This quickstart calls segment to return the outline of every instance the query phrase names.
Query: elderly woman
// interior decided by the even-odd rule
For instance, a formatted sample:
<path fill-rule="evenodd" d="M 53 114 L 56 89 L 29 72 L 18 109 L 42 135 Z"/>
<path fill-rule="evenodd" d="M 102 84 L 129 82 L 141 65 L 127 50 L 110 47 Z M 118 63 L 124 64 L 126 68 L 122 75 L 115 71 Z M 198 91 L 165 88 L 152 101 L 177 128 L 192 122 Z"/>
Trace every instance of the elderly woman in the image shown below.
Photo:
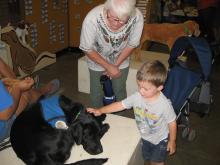
<path fill-rule="evenodd" d="M 102 87 L 100 83 L 100 75 L 105 74 L 112 78 L 112 82 L 113 90 L 118 101 L 124 99 L 126 96 L 126 82 L 128 74 L 129 68 L 129 57 L 134 49 L 139 45 L 140 39 L 142 32 L 144 19 L 142 13 L 135 7 L 136 1 L 134 0 L 107 0 L 105 3 L 98 6 L 93 9 L 89 12 L 84 20 L 81 33 L 80 42 L 80 49 L 84 51 L 84 52 L 87 57 L 87 62 L 90 74 L 90 95 L 92 106 L 97 108 L 103 106 L 102 100 L 103 94 Z"/>

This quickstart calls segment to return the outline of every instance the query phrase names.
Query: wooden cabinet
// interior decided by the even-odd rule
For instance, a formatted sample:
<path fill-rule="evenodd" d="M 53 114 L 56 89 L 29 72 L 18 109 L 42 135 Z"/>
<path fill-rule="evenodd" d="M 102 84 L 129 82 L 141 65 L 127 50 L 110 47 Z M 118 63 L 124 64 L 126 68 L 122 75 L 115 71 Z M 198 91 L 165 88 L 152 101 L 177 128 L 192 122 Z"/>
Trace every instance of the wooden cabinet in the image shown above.
<path fill-rule="evenodd" d="M 20 10 L 24 20 L 30 23 L 31 23 L 31 25 L 29 31 L 28 39 L 31 46 L 32 47 L 38 52 L 47 51 L 54 53 L 68 47 L 68 0 L 22 0 L 20 6 L 21 10 Z"/>
<path fill-rule="evenodd" d="M 90 10 L 99 4 L 106 2 L 103 0 L 69 0 L 69 37 L 69 46 L 72 47 L 78 47 L 80 42 L 80 35 L 82 23 L 85 17 Z"/>
<path fill-rule="evenodd" d="M 105 0 L 19 0 L 13 0 L 17 3 L 8 3 L 11 5 L 7 5 L 6 0 L 3 0 L 8 9 L 6 13 L 11 13 L 11 9 L 19 14 L 10 14 L 14 16 L 19 15 L 19 18 L 16 18 L 16 20 L 22 19 L 31 24 L 28 37 L 28 42 L 33 49 L 38 53 L 44 51 L 48 51 L 54 53 L 66 48 L 71 47 L 78 47 L 80 42 L 80 36 L 82 23 L 85 17 L 90 10 L 96 6 L 105 2 Z M 145 22 L 150 22 L 150 14 L 152 10 L 153 2 L 152 0 L 137 0 L 137 6 L 142 12 L 145 18 Z M 20 6 L 20 11 L 13 9 L 18 6 Z M 4 19 L 0 20 L 6 22 Z M 0 9 L 4 7 L 2 6 Z"/>

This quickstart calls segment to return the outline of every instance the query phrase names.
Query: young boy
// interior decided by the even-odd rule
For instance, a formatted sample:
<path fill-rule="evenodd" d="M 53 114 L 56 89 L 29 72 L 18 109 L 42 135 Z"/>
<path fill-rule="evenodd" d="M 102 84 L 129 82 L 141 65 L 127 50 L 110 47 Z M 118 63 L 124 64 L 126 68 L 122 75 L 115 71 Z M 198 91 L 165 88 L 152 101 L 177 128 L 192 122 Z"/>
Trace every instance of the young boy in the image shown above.
<path fill-rule="evenodd" d="M 133 107 L 134 112 L 137 125 L 141 135 L 142 139 L 142 148 L 143 156 L 145 161 L 149 161 L 151 165 L 164 165 L 168 152 L 170 155 L 174 153 L 176 149 L 176 134 L 177 130 L 176 119 L 176 115 L 170 102 L 164 95 L 161 91 L 167 75 L 167 71 L 165 67 L 161 62 L 157 61 L 152 61 L 144 63 L 137 73 L 136 77 L 138 86 L 138 92 L 137 92 L 123 100 L 100 108 L 99 109 L 87 108 L 87 112 L 94 113 L 94 115 L 98 116 L 104 113 L 118 112 L 124 109 L 129 109 Z"/>

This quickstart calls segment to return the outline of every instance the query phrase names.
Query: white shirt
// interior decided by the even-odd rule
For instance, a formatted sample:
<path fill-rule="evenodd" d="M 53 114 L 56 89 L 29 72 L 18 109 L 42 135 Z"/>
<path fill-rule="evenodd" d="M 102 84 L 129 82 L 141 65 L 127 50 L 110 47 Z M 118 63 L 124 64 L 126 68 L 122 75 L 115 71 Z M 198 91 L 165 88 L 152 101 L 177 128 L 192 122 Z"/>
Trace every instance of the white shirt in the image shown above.
<path fill-rule="evenodd" d="M 170 100 L 167 99 L 165 95 L 161 92 L 159 97 L 153 102 L 148 102 L 141 96 L 139 92 L 137 92 L 122 101 L 124 108 L 128 109 L 133 108 L 137 125 L 140 132 L 142 138 L 154 144 L 157 144 L 162 140 L 168 137 L 169 131 L 168 123 L 175 121 L 176 117 L 176 115 L 172 106 Z"/>
<path fill-rule="evenodd" d="M 79 48 L 84 51 L 88 52 L 93 50 L 97 51 L 100 55 L 110 63 L 114 64 L 121 51 L 126 47 L 137 47 L 139 44 L 144 22 L 142 13 L 136 7 L 136 12 L 134 16 L 130 18 L 127 23 L 116 32 L 111 31 L 106 24 L 104 17 L 104 5 L 99 5 L 93 9 L 89 12 L 84 20 L 81 33 L 80 40 L 80 44 Z M 88 66 L 91 70 L 100 71 L 104 71 L 104 68 L 98 64 L 88 58 L 87 57 Z M 120 70 L 129 66 L 129 57 L 119 66 Z"/>

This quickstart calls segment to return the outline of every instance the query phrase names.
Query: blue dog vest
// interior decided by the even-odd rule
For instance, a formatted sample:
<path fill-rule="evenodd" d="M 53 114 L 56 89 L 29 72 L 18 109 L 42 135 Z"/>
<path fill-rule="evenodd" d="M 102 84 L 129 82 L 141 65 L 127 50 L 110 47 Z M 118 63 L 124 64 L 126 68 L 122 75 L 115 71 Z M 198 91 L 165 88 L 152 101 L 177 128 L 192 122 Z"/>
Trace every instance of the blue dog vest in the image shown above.
<path fill-rule="evenodd" d="M 63 111 L 59 105 L 58 98 L 59 100 L 59 96 L 55 96 L 57 95 L 46 98 L 40 101 L 40 102 L 42 106 L 42 110 L 43 116 L 45 120 L 46 121 L 54 128 L 67 129 L 66 120 L 65 115 Z"/>

